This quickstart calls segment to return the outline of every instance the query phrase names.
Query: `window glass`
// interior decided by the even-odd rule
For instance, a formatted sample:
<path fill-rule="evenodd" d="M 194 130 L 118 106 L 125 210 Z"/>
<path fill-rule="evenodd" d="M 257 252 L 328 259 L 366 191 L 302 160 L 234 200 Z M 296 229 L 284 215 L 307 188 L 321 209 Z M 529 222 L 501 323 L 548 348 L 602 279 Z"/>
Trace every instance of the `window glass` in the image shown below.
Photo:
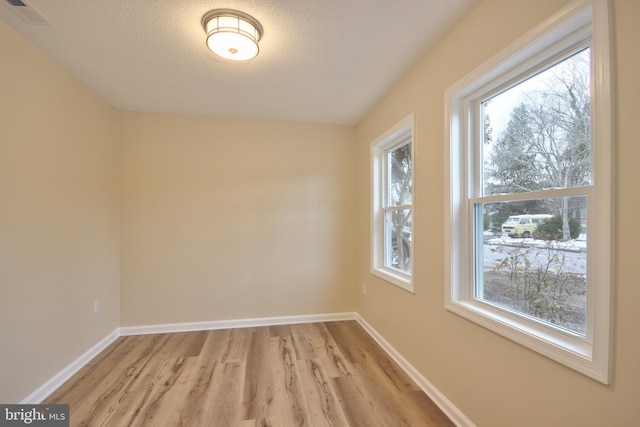
<path fill-rule="evenodd" d="M 411 209 L 392 209 L 385 212 L 385 266 L 405 273 L 409 274 L 411 270 L 411 228 Z"/>
<path fill-rule="evenodd" d="M 410 205 L 412 202 L 412 173 L 411 144 L 409 142 L 388 152 L 388 169 L 390 170 L 389 177 L 389 193 L 390 206 L 395 206 Z"/>
<path fill-rule="evenodd" d="M 484 195 L 517 193 L 556 188 L 565 188 L 589 185 L 591 180 L 590 153 L 591 134 L 590 89 L 590 48 L 585 48 L 517 85 L 482 102 L 482 122 L 484 126 L 482 150 Z"/>
<path fill-rule="evenodd" d="M 478 262 L 476 266 L 475 297 L 480 300 L 582 336 L 586 336 L 587 278 L 586 197 L 581 196 L 530 200 L 525 202 L 497 202 L 478 205 L 477 210 L 481 223 L 487 225 L 477 246 Z M 544 213 L 528 215 L 529 219 L 522 219 L 514 225 L 513 216 L 504 218 L 514 212 L 520 212 L 525 208 Z M 563 221 L 561 212 L 568 212 L 569 239 L 563 239 Z"/>
<path fill-rule="evenodd" d="M 486 228 L 500 229 L 499 238 L 484 238 L 481 245 L 476 243 L 475 297 L 548 324 L 561 327 L 586 337 L 586 270 L 587 244 L 582 225 L 586 223 L 586 196 L 549 198 L 544 197 L 484 204 L 476 203 L 475 211 L 482 229 L 476 231 L 476 236 L 483 236 Z M 516 193 L 534 193 L 590 185 L 591 118 L 590 109 L 590 50 L 586 47 L 503 92 L 482 102 L 483 141 L 479 148 L 482 154 L 483 195 L 501 196 Z"/>

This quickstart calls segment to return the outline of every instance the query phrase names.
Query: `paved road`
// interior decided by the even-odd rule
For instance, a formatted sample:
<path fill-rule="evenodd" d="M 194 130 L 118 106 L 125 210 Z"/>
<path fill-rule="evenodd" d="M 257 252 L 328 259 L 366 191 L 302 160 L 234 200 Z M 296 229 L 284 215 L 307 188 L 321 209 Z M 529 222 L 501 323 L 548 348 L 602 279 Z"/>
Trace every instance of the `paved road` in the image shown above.
<path fill-rule="evenodd" d="M 549 262 L 550 257 L 557 255 L 564 260 L 564 271 L 580 274 L 586 274 L 586 252 L 550 250 L 533 246 L 519 245 L 510 246 L 485 243 L 483 246 L 484 269 L 487 270 L 492 269 L 507 256 L 513 256 L 518 253 L 522 254 L 526 253 L 528 258 L 534 265 L 541 266 L 546 266 Z M 555 263 L 554 267 L 559 266 L 559 263 Z"/>

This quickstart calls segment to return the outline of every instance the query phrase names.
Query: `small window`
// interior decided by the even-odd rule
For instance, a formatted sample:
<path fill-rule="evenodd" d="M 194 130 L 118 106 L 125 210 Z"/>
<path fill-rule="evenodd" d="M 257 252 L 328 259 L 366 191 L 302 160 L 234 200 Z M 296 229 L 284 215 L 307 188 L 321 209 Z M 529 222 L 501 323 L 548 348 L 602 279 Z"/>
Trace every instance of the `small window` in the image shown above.
<path fill-rule="evenodd" d="M 372 191 L 373 195 L 372 220 L 372 273 L 402 288 L 413 292 L 413 243 L 412 239 L 413 219 L 413 182 L 414 178 L 413 157 L 413 116 L 410 116 L 372 143 Z"/>
<path fill-rule="evenodd" d="M 448 178 L 449 222 L 446 228 L 446 307 L 450 310 L 604 383 L 609 383 L 611 264 L 611 112 L 609 33 L 606 0 L 584 1 L 573 3 L 447 91 L 450 124 L 447 145 L 449 160 Z"/>

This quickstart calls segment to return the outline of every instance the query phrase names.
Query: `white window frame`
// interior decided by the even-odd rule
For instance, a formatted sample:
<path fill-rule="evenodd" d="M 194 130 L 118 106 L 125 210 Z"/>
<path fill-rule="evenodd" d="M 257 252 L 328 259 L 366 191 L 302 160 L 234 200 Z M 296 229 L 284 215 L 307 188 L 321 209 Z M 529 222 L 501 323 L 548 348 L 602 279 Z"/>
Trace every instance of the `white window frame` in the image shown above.
<path fill-rule="evenodd" d="M 411 145 L 412 191 L 412 204 L 399 207 L 411 209 L 412 227 L 413 232 L 415 225 L 415 185 L 416 181 L 415 158 L 415 137 L 414 114 L 410 114 L 399 122 L 386 132 L 371 143 L 371 191 L 372 206 L 371 217 L 371 273 L 407 291 L 414 293 L 414 273 L 415 257 L 413 237 L 410 242 L 411 269 L 408 274 L 385 266 L 384 259 L 384 213 L 387 201 L 385 179 L 387 178 L 386 161 L 388 152 L 402 145 L 409 139 Z"/>
<path fill-rule="evenodd" d="M 445 196 L 448 201 L 445 206 L 445 305 L 448 310 L 491 330 L 605 384 L 611 382 L 611 299 L 613 284 L 612 256 L 613 250 L 613 207 L 612 148 L 613 144 L 609 4 L 607 0 L 578 0 L 571 3 L 448 89 L 445 94 L 446 113 L 445 164 Z M 587 262 L 587 337 L 570 334 L 484 302 L 474 297 L 473 220 L 471 205 L 473 182 L 474 145 L 479 137 L 479 104 L 487 94 L 512 85 L 529 72 L 554 59 L 571 47 L 587 42 L 591 51 L 592 146 L 591 150 L 592 182 L 587 207 L 589 224 Z"/>

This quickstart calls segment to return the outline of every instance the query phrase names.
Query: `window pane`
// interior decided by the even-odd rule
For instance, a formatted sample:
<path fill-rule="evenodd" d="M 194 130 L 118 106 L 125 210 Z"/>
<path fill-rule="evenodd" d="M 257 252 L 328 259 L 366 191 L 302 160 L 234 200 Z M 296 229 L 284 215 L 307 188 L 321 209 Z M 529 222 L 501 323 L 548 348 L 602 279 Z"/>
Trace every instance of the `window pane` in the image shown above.
<path fill-rule="evenodd" d="M 476 205 L 476 220 L 483 230 L 476 230 L 476 236 L 483 235 L 483 239 L 479 239 L 476 251 L 476 276 L 475 297 L 507 309 L 585 336 L 586 332 L 586 263 L 587 239 L 586 196 L 579 196 L 525 201 L 492 203 Z"/>
<path fill-rule="evenodd" d="M 410 246 L 412 232 L 411 223 L 411 209 L 405 209 L 401 210 L 385 210 L 385 229 L 384 250 L 385 266 L 409 274 L 411 273 L 411 259 Z M 401 236 L 399 240 L 398 236 Z"/>
<path fill-rule="evenodd" d="M 395 206 L 410 205 L 412 202 L 412 180 L 411 145 L 408 143 L 404 145 L 389 151 L 388 155 L 389 185 L 389 193 L 388 198 L 389 202 L 389 206 Z"/>
<path fill-rule="evenodd" d="M 590 117 L 590 52 L 587 48 L 515 86 L 482 102 L 483 143 L 482 148 L 483 178 L 483 195 L 518 193 L 540 190 L 546 188 L 564 188 L 589 185 L 591 180 L 590 155 L 591 134 Z"/>

